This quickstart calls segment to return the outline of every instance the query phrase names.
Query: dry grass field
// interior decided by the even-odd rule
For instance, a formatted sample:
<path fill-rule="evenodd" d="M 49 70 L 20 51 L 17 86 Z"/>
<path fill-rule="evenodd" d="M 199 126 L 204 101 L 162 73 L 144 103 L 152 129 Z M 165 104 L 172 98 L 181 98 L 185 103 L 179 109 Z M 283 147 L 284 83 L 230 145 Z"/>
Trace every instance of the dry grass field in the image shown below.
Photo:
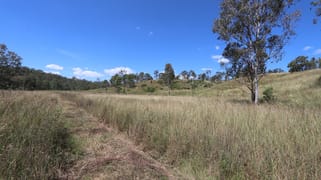
<path fill-rule="evenodd" d="M 0 91 L 0 179 L 56 179 L 60 173 L 70 167 L 72 161 L 76 158 L 77 152 L 77 148 L 69 131 L 65 125 L 65 120 L 61 112 L 61 107 L 58 103 L 57 96 L 51 93 L 27 92 L 17 91 Z"/>
<path fill-rule="evenodd" d="M 72 128 L 72 124 L 85 121 L 83 115 L 74 113 L 71 125 L 59 125 L 59 122 L 69 121 L 58 115 L 67 107 L 61 103 L 61 99 L 73 103 L 75 107 L 73 111 L 77 113 L 76 109 L 83 110 L 108 127 L 124 135 L 149 156 L 160 163 L 179 171 L 186 179 L 321 179 L 321 87 L 318 83 L 321 73 L 320 69 L 301 73 L 285 74 L 273 74 L 263 77 L 261 91 L 268 87 L 273 87 L 276 98 L 274 103 L 263 103 L 258 106 L 253 105 L 248 102 L 248 95 L 244 86 L 232 81 L 215 85 L 209 89 L 197 89 L 194 96 L 176 96 L 185 94 L 173 91 L 174 96 L 136 95 L 118 95 L 88 92 L 43 92 L 39 93 L 21 92 L 8 93 L 2 91 L 0 106 L 0 128 L 1 145 L 0 154 L 2 171 L 0 177 L 13 177 L 14 173 L 18 173 L 16 177 L 20 177 L 28 173 L 36 173 L 35 178 L 47 173 L 54 175 L 50 168 L 24 172 L 19 170 L 24 169 L 31 165 L 26 163 L 19 169 L 17 163 L 21 153 L 31 153 L 30 159 L 42 159 L 41 152 L 46 152 L 39 145 L 46 144 L 42 147 L 52 147 L 50 143 L 46 138 L 52 139 L 52 136 L 42 136 L 47 133 L 57 135 L 55 130 Z M 49 160 L 53 165 L 53 169 L 63 162 L 54 159 Z M 77 142 L 86 146 L 82 139 L 78 137 Z M 41 165 L 42 161 L 35 161 L 34 164 Z M 104 142 L 98 142 L 99 146 L 103 147 Z M 21 132 L 28 134 L 20 137 Z M 151 176 L 156 179 L 161 176 Z M 61 157 L 54 154 L 52 157 Z"/>
<path fill-rule="evenodd" d="M 272 104 L 263 104 L 256 106 L 248 103 L 243 95 L 243 87 L 237 86 L 236 81 L 218 85 L 217 89 L 199 91 L 197 97 L 183 96 L 153 96 L 131 95 L 110 95 L 86 93 L 77 93 L 65 94 L 66 98 L 77 103 L 78 106 L 85 109 L 107 124 L 125 133 L 138 144 L 143 144 L 146 151 L 150 152 L 157 159 L 180 169 L 182 173 L 187 174 L 189 178 L 204 179 L 313 179 L 321 178 L 321 98 L 321 90 L 316 81 L 321 74 L 319 70 L 301 73 L 268 75 L 264 80 L 261 88 L 272 86 L 275 90 L 277 101 Z"/>

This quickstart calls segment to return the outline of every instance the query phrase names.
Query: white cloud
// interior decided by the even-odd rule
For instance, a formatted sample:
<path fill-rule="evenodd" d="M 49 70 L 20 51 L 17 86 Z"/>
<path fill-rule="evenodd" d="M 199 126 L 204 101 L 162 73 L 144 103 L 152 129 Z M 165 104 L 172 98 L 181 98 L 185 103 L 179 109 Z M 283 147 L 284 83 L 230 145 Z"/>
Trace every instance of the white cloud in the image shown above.
<path fill-rule="evenodd" d="M 45 66 L 47 69 L 56 70 L 61 71 L 59 70 L 63 70 L 63 67 L 59 65 L 55 64 L 49 64 Z"/>
<path fill-rule="evenodd" d="M 321 49 L 316 49 L 314 52 L 315 55 L 317 55 L 321 54 Z"/>
<path fill-rule="evenodd" d="M 222 58 L 222 55 L 214 55 L 213 54 L 212 59 L 216 60 Z"/>
<path fill-rule="evenodd" d="M 47 73 L 59 75 L 61 75 L 61 73 L 57 71 L 44 71 Z"/>
<path fill-rule="evenodd" d="M 231 60 L 224 58 L 222 58 L 218 60 L 218 63 L 223 64 L 229 63 L 230 61 Z"/>
<path fill-rule="evenodd" d="M 85 78 L 83 77 L 92 78 L 98 78 L 103 76 L 103 75 L 97 72 L 88 70 L 84 70 L 78 67 L 74 68 L 72 68 L 73 74 L 78 78 Z"/>
<path fill-rule="evenodd" d="M 214 69 L 210 68 L 201 68 L 202 71 L 212 71 Z"/>
<path fill-rule="evenodd" d="M 213 55 L 212 58 L 213 59 L 217 61 L 218 63 L 223 64 L 221 63 L 225 64 L 230 62 L 229 59 L 225 58 L 221 55 Z"/>
<path fill-rule="evenodd" d="M 215 49 L 218 50 L 220 49 L 220 46 L 215 46 Z"/>
<path fill-rule="evenodd" d="M 311 49 L 313 48 L 310 46 L 306 46 L 302 49 L 305 51 L 307 51 Z"/>
<path fill-rule="evenodd" d="M 127 67 L 114 67 L 116 68 L 109 69 L 105 69 L 104 71 L 107 75 L 112 76 L 122 71 L 123 71 L 127 74 L 135 73 L 134 72 L 131 68 Z"/>

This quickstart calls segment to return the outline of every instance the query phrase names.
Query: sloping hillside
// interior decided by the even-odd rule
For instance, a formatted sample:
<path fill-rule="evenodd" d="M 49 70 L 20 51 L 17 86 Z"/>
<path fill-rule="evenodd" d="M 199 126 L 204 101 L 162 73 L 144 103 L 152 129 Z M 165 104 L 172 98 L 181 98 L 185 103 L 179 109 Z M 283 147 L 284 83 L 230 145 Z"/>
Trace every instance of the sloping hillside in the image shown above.
<path fill-rule="evenodd" d="M 271 87 L 273 88 L 273 92 L 277 99 L 276 103 L 284 103 L 294 105 L 301 105 L 315 107 L 321 107 L 321 87 L 319 78 L 321 78 L 321 68 L 316 70 L 306 71 L 302 72 L 290 73 L 281 73 L 269 74 L 263 77 L 261 80 L 259 92 L 260 92 L 260 97 L 262 97 L 262 93 L 266 88 Z M 207 95 L 214 96 L 212 95 L 224 96 L 228 98 L 239 99 L 237 98 L 250 100 L 249 91 L 245 85 L 236 80 L 226 82 L 216 85 L 209 89 L 203 89 L 199 91 L 198 95 Z"/>
<path fill-rule="evenodd" d="M 277 99 L 275 103 L 281 103 L 312 107 L 321 107 L 321 86 L 318 82 L 321 75 L 321 69 L 292 73 L 278 73 L 268 74 L 263 77 L 260 82 L 260 89 L 259 87 L 260 98 L 262 98 L 262 93 L 266 88 L 273 87 L 273 92 Z M 241 102 L 248 102 L 250 98 L 249 90 L 246 85 L 239 80 L 226 81 L 221 83 L 199 82 L 194 82 L 198 85 L 195 89 L 191 90 L 191 82 L 176 80 L 174 86 L 176 87 L 169 93 L 174 96 L 194 96 L 217 97 L 221 97 L 229 100 Z M 146 81 L 137 84 L 135 88 L 126 88 L 126 94 L 157 95 L 168 96 L 168 87 L 160 84 L 156 81 Z M 110 88 L 106 91 L 105 89 L 101 89 L 90 91 L 97 93 L 116 93 L 115 88 Z M 122 90 L 120 93 L 124 93 Z"/>

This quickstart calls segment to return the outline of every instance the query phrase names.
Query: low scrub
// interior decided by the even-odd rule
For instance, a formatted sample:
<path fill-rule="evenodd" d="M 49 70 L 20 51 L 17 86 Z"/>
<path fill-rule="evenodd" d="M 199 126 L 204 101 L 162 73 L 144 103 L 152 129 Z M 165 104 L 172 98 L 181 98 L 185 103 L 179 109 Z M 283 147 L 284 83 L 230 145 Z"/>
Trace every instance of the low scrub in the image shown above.
<path fill-rule="evenodd" d="M 198 179 L 317 179 L 321 179 L 321 130 L 320 111 L 307 108 L 293 108 L 280 105 L 264 105 L 256 106 L 248 104 L 241 104 L 229 103 L 217 98 L 176 97 L 117 96 L 87 95 L 69 96 L 79 105 L 110 125 L 126 133 L 137 142 L 145 145 L 145 149 L 153 151 L 153 155 L 172 165 L 179 167 L 183 173 Z"/>
<path fill-rule="evenodd" d="M 276 99 L 276 95 L 275 97 L 274 91 L 272 87 L 270 87 L 266 88 L 263 92 L 263 101 L 269 103 L 271 103 L 275 101 Z"/>
<path fill-rule="evenodd" d="M 148 86 L 144 88 L 144 91 L 150 93 L 154 93 L 156 90 L 156 88 L 154 87 Z"/>
<path fill-rule="evenodd" d="M 60 172 L 64 171 L 70 164 L 72 160 L 73 143 L 69 133 L 62 121 L 61 111 L 58 105 L 55 97 L 40 95 L 34 93 L 12 92 L 0 91 L 0 179 L 57 179 Z"/>

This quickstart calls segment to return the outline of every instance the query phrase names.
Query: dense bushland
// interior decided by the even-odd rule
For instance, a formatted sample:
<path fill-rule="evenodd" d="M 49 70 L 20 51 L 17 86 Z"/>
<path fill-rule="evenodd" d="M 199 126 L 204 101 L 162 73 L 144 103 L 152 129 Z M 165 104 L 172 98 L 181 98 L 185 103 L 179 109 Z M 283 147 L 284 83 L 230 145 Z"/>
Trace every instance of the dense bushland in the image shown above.
<path fill-rule="evenodd" d="M 16 92 L 0 91 L 0 179 L 54 179 L 58 178 L 60 172 L 64 171 L 72 161 L 74 157 L 74 143 L 69 133 L 64 124 L 61 109 L 57 103 L 57 98 L 51 95 L 47 94 Z"/>
<path fill-rule="evenodd" d="M 281 104 L 254 106 L 255 105 L 228 102 L 221 98 L 134 96 L 116 96 L 85 94 L 65 94 L 65 97 L 76 102 L 79 107 L 83 107 L 106 123 L 126 133 L 138 143 L 142 143 L 147 151 L 152 151 L 155 157 L 180 168 L 182 172 L 198 179 L 212 178 L 225 179 L 223 178 L 250 179 L 321 179 L 321 120 L 320 122 L 321 112 L 316 109 L 301 107 L 287 107 Z"/>

